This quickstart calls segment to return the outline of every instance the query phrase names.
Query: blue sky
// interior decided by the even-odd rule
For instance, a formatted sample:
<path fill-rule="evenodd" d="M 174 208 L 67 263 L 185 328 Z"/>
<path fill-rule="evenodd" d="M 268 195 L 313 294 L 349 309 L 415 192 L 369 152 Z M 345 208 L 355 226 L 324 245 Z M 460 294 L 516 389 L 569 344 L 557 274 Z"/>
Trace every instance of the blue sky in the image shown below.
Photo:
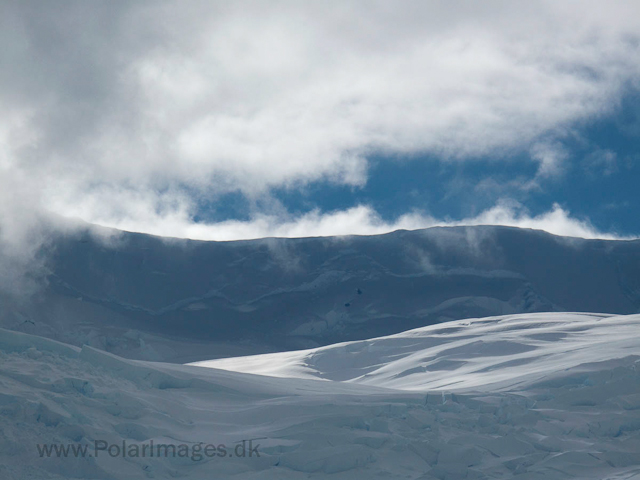
<path fill-rule="evenodd" d="M 517 209 L 531 216 L 543 215 L 558 204 L 575 218 L 591 223 L 596 230 L 626 237 L 640 236 L 640 98 L 637 91 L 629 90 L 623 97 L 619 106 L 611 114 L 576 127 L 571 137 L 561 142 L 568 158 L 562 172 L 555 177 L 542 181 L 534 188 L 522 187 L 535 179 L 539 164 L 524 151 L 497 160 L 490 156 L 480 156 L 471 160 L 450 163 L 440 161 L 436 155 L 388 156 L 373 154 L 367 158 L 369 165 L 366 183 L 358 187 L 339 185 L 327 181 L 315 182 L 302 188 L 277 188 L 270 193 L 289 212 L 299 215 L 318 209 L 323 212 L 340 211 L 359 204 L 370 205 L 385 222 L 391 223 L 409 210 L 421 211 L 437 218 L 459 220 L 475 216 L 502 201 L 509 200 L 517 204 Z M 196 219 L 202 222 L 218 222 L 236 219 L 251 221 L 251 203 L 239 191 L 226 195 L 215 202 L 201 202 Z"/>
<path fill-rule="evenodd" d="M 67 217 L 126 230 L 181 237 L 224 240 L 268 236 L 298 236 L 381 233 L 399 228 L 492 223 L 544 229 L 556 234 L 608 238 L 640 236 L 639 173 L 640 99 L 640 6 L 634 2 L 469 1 L 333 2 L 314 3 L 287 1 L 86 2 L 66 0 L 55 4 L 27 1 L 4 6 L 0 17 L 1 63 L 11 66 L 0 73 L 0 225 L 4 244 L 21 245 L 34 239 L 44 219 Z"/>
<path fill-rule="evenodd" d="M 390 221 L 408 209 L 421 209 L 438 218 L 462 219 L 474 216 L 505 198 L 515 199 L 534 216 L 550 210 L 555 202 L 578 218 L 589 219 L 598 230 L 634 236 L 640 234 L 640 103 L 636 93 L 625 98 L 620 108 L 611 115 L 576 129 L 577 139 L 569 139 L 562 143 L 569 157 L 563 172 L 556 177 L 540 182 L 539 188 L 523 189 L 518 185 L 509 185 L 514 180 L 525 183 L 536 178 L 537 163 L 521 153 L 498 162 L 489 156 L 475 158 L 468 162 L 442 163 L 436 158 L 426 156 L 411 160 L 396 161 L 373 157 L 367 183 L 362 189 L 342 188 L 338 189 L 323 185 L 306 194 L 281 192 L 279 196 L 285 204 L 301 210 L 316 205 L 322 209 L 343 209 L 354 203 L 371 204 L 385 220 Z"/>

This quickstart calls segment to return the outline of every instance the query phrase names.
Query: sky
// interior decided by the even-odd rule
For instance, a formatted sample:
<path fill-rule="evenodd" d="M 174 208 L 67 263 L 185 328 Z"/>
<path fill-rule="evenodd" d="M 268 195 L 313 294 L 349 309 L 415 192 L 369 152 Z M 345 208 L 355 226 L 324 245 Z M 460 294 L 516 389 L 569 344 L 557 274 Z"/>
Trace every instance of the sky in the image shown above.
<path fill-rule="evenodd" d="M 0 254 L 15 259 L 32 258 L 44 239 L 39 225 L 60 217 L 77 218 L 94 224 L 159 235 L 212 240 L 380 233 L 439 225 L 499 224 L 542 229 L 556 234 L 595 238 L 634 238 L 640 235 L 640 5 L 634 1 L 323 1 L 68 1 L 25 1 L 0 3 Z"/>

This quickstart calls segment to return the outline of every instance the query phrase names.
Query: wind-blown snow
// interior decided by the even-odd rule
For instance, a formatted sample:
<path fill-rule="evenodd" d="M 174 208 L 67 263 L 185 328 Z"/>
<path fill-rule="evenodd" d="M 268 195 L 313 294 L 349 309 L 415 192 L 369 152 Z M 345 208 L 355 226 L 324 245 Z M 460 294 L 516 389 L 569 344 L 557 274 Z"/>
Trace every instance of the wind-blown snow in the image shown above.
<path fill-rule="evenodd" d="M 493 478 L 544 479 L 639 479 L 640 469 L 640 315 L 623 316 L 549 313 L 497 317 L 448 323 L 366 341 L 344 343 L 312 350 L 206 362 L 228 370 L 127 360 L 91 347 L 78 348 L 28 334 L 0 330 L 0 479 L 136 478 L 243 479 L 489 479 Z M 260 457 L 192 460 L 185 458 L 112 458 L 107 455 L 83 458 L 39 458 L 36 443 L 91 444 L 98 438 L 109 442 L 204 443 L 235 445 L 248 438 L 259 444 Z M 280 377 L 241 373 L 231 369 L 266 373 Z"/>
<path fill-rule="evenodd" d="M 475 390 L 491 391 L 513 389 L 588 362 L 596 362 L 640 354 L 640 319 L 640 315 L 620 316 L 600 314 L 566 313 L 537 313 L 463 320 L 420 328 L 394 335 L 361 341 L 347 342 L 314 349 L 198 362 L 192 364 L 236 371 L 281 377 L 326 379 L 398 389 L 423 391 L 428 389 Z"/>

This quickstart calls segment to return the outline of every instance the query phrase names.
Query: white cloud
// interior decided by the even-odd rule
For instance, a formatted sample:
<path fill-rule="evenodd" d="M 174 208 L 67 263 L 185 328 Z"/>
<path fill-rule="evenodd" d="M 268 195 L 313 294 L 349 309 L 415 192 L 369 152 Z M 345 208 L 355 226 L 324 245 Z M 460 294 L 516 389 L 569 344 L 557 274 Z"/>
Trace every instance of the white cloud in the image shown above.
<path fill-rule="evenodd" d="M 360 205 L 349 209 L 323 213 L 315 210 L 296 217 L 285 214 L 255 214 L 249 221 L 230 220 L 212 224 L 194 223 L 182 204 L 172 211 L 161 214 L 148 209 L 143 200 L 135 208 L 138 216 L 124 220 L 106 217 L 100 220 L 102 225 L 123 230 L 143 232 L 160 236 L 222 241 L 271 237 L 298 237 L 360 235 L 376 235 L 402 229 L 410 230 L 438 226 L 499 225 L 543 230 L 556 235 L 586 238 L 619 239 L 624 237 L 598 231 L 589 221 L 575 218 L 557 204 L 549 211 L 532 217 L 523 206 L 513 201 L 503 201 L 476 216 L 457 221 L 437 219 L 419 212 L 408 213 L 391 222 L 384 221 L 374 209 L 366 205 Z"/>
<path fill-rule="evenodd" d="M 0 17 L 0 63 L 12 67 L 0 69 L 0 165 L 2 197 L 11 199 L 0 211 L 0 225 L 6 245 L 19 245 L 45 211 L 134 230 L 184 236 L 244 238 L 262 234 L 305 235 L 336 233 L 374 233 L 405 225 L 423 226 L 431 220 L 410 215 L 389 226 L 364 206 L 331 215 L 312 213 L 295 220 L 268 212 L 255 213 L 253 222 L 204 226 L 191 223 L 196 194 L 214 199 L 221 193 L 239 190 L 249 197 L 265 196 L 272 187 L 298 187 L 320 179 L 358 187 L 367 180 L 367 156 L 374 152 L 405 156 L 429 152 L 444 162 L 487 155 L 505 159 L 513 152 L 528 152 L 539 164 L 541 177 L 557 174 L 566 160 L 560 142 L 573 126 L 611 111 L 619 102 L 625 85 L 639 83 L 638 49 L 640 6 L 634 2 L 503 2 L 439 1 L 243 2 L 133 2 L 85 1 L 37 2 L 5 2 Z M 576 229 L 581 225 L 568 217 L 558 221 Z M 506 220 L 522 222 L 518 216 Z"/>
<path fill-rule="evenodd" d="M 540 162 L 539 163 L 538 177 L 552 177 L 560 175 L 563 171 L 563 166 L 564 162 L 569 156 L 565 148 L 558 142 L 548 143 L 550 142 L 541 142 L 533 145 L 531 149 L 531 157 Z"/>
<path fill-rule="evenodd" d="M 511 204 L 507 202 L 499 204 L 474 218 L 455 223 L 459 225 L 465 224 L 470 225 L 500 225 L 543 230 L 556 235 L 578 237 L 589 239 L 597 238 L 602 239 L 622 239 L 623 237 L 609 233 L 600 232 L 587 220 L 582 220 L 571 217 L 570 213 L 562 208 L 558 204 L 554 204 L 552 210 L 535 216 L 531 216 L 517 204 Z"/>
<path fill-rule="evenodd" d="M 3 146 L 10 162 L 46 170 L 52 184 L 85 192 L 101 182 L 150 182 L 159 187 L 181 181 L 219 190 L 241 188 L 247 193 L 279 185 L 323 179 L 357 185 L 366 180 L 366 155 L 373 151 L 401 153 L 433 152 L 444 158 L 461 158 L 529 148 L 545 173 L 557 163 L 546 139 L 562 133 L 575 122 L 598 115 L 615 106 L 625 81 L 638 78 L 637 43 L 640 7 L 622 2 L 572 4 L 540 1 L 522 5 L 499 2 L 345 2 L 315 5 L 303 2 L 186 2 L 173 3 L 65 2 L 65 8 L 22 1 L 8 8 L 3 22 L 3 59 L 16 67 L 3 74 L 2 117 L 13 107 L 32 112 L 30 119 L 7 126 L 12 134 L 26 128 L 34 138 L 30 147 Z"/>

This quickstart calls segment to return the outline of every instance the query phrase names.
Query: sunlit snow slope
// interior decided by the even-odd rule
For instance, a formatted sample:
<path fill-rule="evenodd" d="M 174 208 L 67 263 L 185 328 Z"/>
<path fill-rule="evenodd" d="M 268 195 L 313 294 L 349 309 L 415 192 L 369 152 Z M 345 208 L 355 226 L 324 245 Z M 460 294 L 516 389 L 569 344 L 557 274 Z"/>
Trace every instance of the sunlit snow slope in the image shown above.
<path fill-rule="evenodd" d="M 79 348 L 23 333 L 0 330 L 0 479 L 59 479 L 76 478 L 109 479 L 178 478 L 201 479 L 497 479 L 640 479 L 640 315 L 622 316 L 548 313 L 462 321 L 410 331 L 397 335 L 303 351 L 209 362 L 224 369 L 127 360 L 87 346 Z M 244 440 L 259 445 L 260 457 L 172 458 L 125 458 L 106 455 L 80 458 L 39 457 L 37 444 L 54 443 L 92 446 L 97 439 L 115 444 L 196 444 L 200 442 L 227 445 L 229 453 Z M 246 374 L 232 369 L 270 375 Z"/>
<path fill-rule="evenodd" d="M 281 377 L 324 379 L 409 390 L 447 389 L 456 390 L 474 389 L 492 391 L 519 388 L 585 363 L 602 361 L 632 355 L 640 355 L 640 315 L 619 316 L 600 314 L 568 313 L 537 313 L 463 320 L 425 327 L 390 336 L 361 341 L 349 342 L 308 350 L 197 362 L 195 365 Z"/>

